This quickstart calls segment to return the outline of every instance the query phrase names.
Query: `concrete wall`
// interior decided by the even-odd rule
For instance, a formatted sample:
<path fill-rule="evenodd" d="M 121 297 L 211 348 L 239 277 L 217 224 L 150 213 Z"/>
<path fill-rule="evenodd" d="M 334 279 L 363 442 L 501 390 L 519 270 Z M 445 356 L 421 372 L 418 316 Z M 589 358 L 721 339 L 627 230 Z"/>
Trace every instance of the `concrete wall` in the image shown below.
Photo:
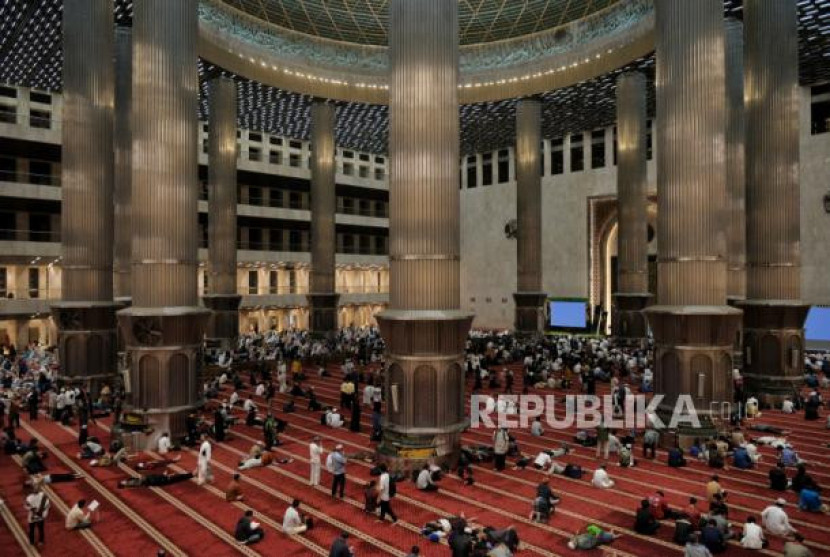
<path fill-rule="evenodd" d="M 512 295 L 516 287 L 516 241 L 506 239 L 503 226 L 516 215 L 515 180 L 507 183 L 461 190 L 462 225 L 461 252 L 462 306 L 476 313 L 474 328 L 507 328 L 512 326 L 514 308 Z M 612 134 L 610 128 L 606 134 L 606 167 L 590 169 L 590 148 L 586 146 L 584 171 L 571 173 L 566 155 L 565 174 L 550 176 L 548 162 L 543 180 L 543 288 L 549 296 L 588 298 L 590 289 L 589 270 L 590 230 L 588 200 L 593 197 L 616 196 L 616 167 L 612 165 Z M 810 90 L 803 88 L 801 110 L 801 204 L 802 298 L 812 304 L 830 304 L 830 215 L 824 212 L 823 196 L 830 191 L 830 134 L 810 135 Z M 656 167 L 653 158 L 648 164 L 649 194 L 656 192 Z M 570 142 L 565 138 L 566 153 Z"/>

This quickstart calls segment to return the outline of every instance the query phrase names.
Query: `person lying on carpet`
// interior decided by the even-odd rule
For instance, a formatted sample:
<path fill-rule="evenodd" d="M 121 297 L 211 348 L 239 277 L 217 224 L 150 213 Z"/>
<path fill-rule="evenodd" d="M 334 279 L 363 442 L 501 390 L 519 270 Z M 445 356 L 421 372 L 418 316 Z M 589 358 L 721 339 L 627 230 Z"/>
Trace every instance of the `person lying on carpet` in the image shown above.
<path fill-rule="evenodd" d="M 180 455 L 175 458 L 169 459 L 154 460 L 138 462 L 135 467 L 136 470 L 141 471 L 147 471 L 166 468 L 168 466 L 176 463 L 180 461 L 182 455 Z"/>
<path fill-rule="evenodd" d="M 150 474 L 133 478 L 129 478 L 121 480 L 117 483 L 118 488 L 156 487 L 162 487 L 190 480 L 194 477 L 193 473 L 166 473 L 162 474 Z"/>
<path fill-rule="evenodd" d="M 83 478 L 83 474 L 69 473 L 58 473 L 42 474 L 38 473 L 31 476 L 22 483 L 27 486 L 34 486 L 39 488 L 43 485 L 48 485 L 56 483 L 60 483 L 71 482 Z"/>
<path fill-rule="evenodd" d="M 258 456 L 248 458 L 240 462 L 238 468 L 240 470 L 247 470 L 253 468 L 268 466 L 272 463 L 285 464 L 293 462 L 293 459 L 289 458 L 277 459 L 275 460 L 270 452 L 265 452 Z"/>
<path fill-rule="evenodd" d="M 105 451 L 98 438 L 92 435 L 82 446 L 77 458 L 87 460 L 102 456 Z"/>
<path fill-rule="evenodd" d="M 768 424 L 758 423 L 750 425 L 750 429 L 754 431 L 758 431 L 768 433 L 775 435 L 789 435 L 791 430 L 785 430 L 778 427 L 772 426 Z"/>
<path fill-rule="evenodd" d="M 115 452 L 106 452 L 97 459 L 92 459 L 90 462 L 90 466 L 95 467 L 108 467 L 127 460 L 130 458 L 125 447 L 121 447 Z"/>
<path fill-rule="evenodd" d="M 421 533 L 432 541 L 437 542 L 442 538 L 448 536 L 454 532 L 463 532 L 467 530 L 469 535 L 479 530 L 482 526 L 475 524 L 476 518 L 474 517 L 468 519 L 463 512 L 458 516 L 452 516 L 444 518 L 440 518 L 425 524 L 421 531 Z"/>
<path fill-rule="evenodd" d="M 567 544 L 570 549 L 575 550 L 589 550 L 594 549 L 600 546 L 610 544 L 622 534 L 616 534 L 612 531 L 606 531 L 594 524 L 590 524 L 586 527 L 584 532 L 577 531 L 574 536 Z"/>

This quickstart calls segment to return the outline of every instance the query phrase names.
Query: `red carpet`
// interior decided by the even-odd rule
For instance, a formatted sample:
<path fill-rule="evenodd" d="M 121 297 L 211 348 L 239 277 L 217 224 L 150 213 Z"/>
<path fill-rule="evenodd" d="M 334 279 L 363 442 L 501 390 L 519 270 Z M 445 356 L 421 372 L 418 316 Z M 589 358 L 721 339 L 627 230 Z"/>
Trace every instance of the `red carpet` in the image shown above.
<path fill-rule="evenodd" d="M 261 429 L 235 425 L 225 443 L 214 445 L 213 462 L 215 481 L 211 489 L 186 482 L 160 490 L 116 488 L 117 481 L 127 476 L 120 468 L 89 468 L 88 462 L 76 460 L 77 442 L 75 431 L 42 419 L 30 425 L 52 453 L 47 462 L 52 472 L 78 467 L 89 477 L 76 482 L 53 485 L 56 496 L 69 506 L 80 498 L 101 501 L 100 521 L 92 528 L 97 540 L 115 555 L 154 555 L 158 547 L 165 546 L 172 555 L 327 555 L 332 540 L 345 528 L 358 555 L 405 555 L 414 543 L 420 546 L 422 555 L 449 555 L 446 545 L 434 544 L 419 535 L 420 527 L 429 520 L 463 512 L 481 524 L 499 527 L 515 525 L 524 545 L 519 555 L 572 555 L 601 554 L 644 557 L 682 554 L 682 548 L 671 543 L 673 524 L 667 521 L 654 537 L 639 536 L 631 530 L 634 511 L 642 498 L 660 487 L 673 506 L 684 506 L 691 494 L 704 501 L 705 485 L 713 470 L 697 462 L 679 471 L 668 467 L 661 451 L 655 461 L 638 460 L 638 467 L 621 469 L 611 463 L 608 471 L 617 482 L 615 490 L 600 491 L 589 485 L 590 473 L 597 464 L 593 449 L 578 447 L 563 460 L 581 465 L 588 472 L 581 481 L 555 476 L 550 483 L 563 500 L 548 525 L 529 522 L 530 502 L 542 474 L 534 470 L 495 472 L 489 464 L 476 467 L 476 486 L 465 486 L 454 475 L 443 479 L 439 493 L 420 493 L 411 482 L 402 482 L 392 505 L 399 518 L 399 525 L 384 524 L 363 512 L 363 488 L 370 479 L 368 463 L 350 460 L 345 501 L 333 501 L 328 492 L 330 474 L 323 473 L 321 489 L 308 487 L 308 443 L 313 435 L 322 435 L 327 451 L 340 441 L 348 454 L 369 448 L 370 412 L 362 412 L 363 434 L 320 426 L 318 413 L 305 412 L 302 398 L 298 400 L 298 412 L 284 417 L 290 424 L 274 454 L 279 458 L 294 458 L 293 462 L 243 472 L 244 506 L 224 502 L 223 491 L 240 459 L 261 436 Z M 774 462 L 774 451 L 763 448 L 764 459 L 754 471 L 718 470 L 723 487 L 729 492 L 730 518 L 737 528 L 750 513 L 756 515 L 778 495 L 767 490 L 766 473 Z M 787 438 L 810 464 L 809 471 L 822 486 L 830 485 L 830 433 L 821 422 L 805 422 L 800 414 L 787 416 L 771 411 L 756 421 L 794 430 Z M 107 552 L 78 533 L 63 530 L 63 517 L 54 506 L 47 523 L 47 544 L 41 555 L 103 555 Z M 806 536 L 814 555 L 830 555 L 830 520 L 827 516 L 801 512 L 793 505 L 787 508 L 792 524 Z M 610 546 L 591 552 L 573 552 L 565 546 L 570 535 L 592 522 L 624 534 Z M 7 457 L 0 458 L 0 491 L 25 531 L 20 467 Z M 279 532 L 284 510 L 294 497 L 302 499 L 304 510 L 315 519 L 315 528 L 297 540 Z M 247 548 L 229 539 L 239 516 L 247 506 L 253 509 L 266 530 L 265 540 Z M 514 430 L 521 450 L 530 456 L 571 439 L 575 431 L 547 431 L 541 439 Z M 313 375 L 309 380 L 322 404 L 339 405 L 339 378 L 320 379 Z M 490 444 L 492 432 L 474 429 L 464 434 L 465 444 Z M 14 547 L 10 555 L 24 555 L 4 523 L 0 527 L 0 547 Z M 195 469 L 195 453 L 185 449 L 176 471 Z M 779 556 L 783 541 L 771 537 L 771 548 L 759 553 Z M 732 544 L 724 555 L 760 554 Z M 90 432 L 107 441 L 106 421 Z M 273 407 L 280 408 L 287 397 L 278 394 Z M 788 493 L 783 496 L 794 504 L 796 494 Z M 261 412 L 265 401 L 257 400 Z"/>

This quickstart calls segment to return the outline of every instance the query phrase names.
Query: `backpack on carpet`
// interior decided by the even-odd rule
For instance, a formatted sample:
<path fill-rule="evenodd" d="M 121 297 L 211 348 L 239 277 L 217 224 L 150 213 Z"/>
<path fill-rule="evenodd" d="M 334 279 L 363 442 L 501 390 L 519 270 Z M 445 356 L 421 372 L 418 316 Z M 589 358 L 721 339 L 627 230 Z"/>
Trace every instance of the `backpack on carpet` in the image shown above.
<path fill-rule="evenodd" d="M 570 478 L 577 479 L 581 479 L 582 475 L 583 475 L 583 471 L 580 466 L 571 464 L 567 464 L 564 471 L 563 475 Z"/>
<path fill-rule="evenodd" d="M 334 469 L 334 462 L 333 453 L 329 453 L 327 457 L 325 465 L 326 469 L 329 473 L 333 473 Z"/>

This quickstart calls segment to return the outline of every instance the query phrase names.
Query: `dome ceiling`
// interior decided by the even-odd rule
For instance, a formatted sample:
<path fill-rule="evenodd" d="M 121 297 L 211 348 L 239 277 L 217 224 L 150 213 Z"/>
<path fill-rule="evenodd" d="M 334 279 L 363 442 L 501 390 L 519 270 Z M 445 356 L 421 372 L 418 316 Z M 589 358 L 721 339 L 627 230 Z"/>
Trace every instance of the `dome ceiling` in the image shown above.
<path fill-rule="evenodd" d="M 346 42 L 368 45 L 387 45 L 387 35 L 389 0 L 221 0 L 226 4 L 274 25 L 310 35 Z M 615 4 L 622 0 L 458 0 L 460 41 L 462 45 L 490 42 L 522 36 L 569 23 Z"/>

